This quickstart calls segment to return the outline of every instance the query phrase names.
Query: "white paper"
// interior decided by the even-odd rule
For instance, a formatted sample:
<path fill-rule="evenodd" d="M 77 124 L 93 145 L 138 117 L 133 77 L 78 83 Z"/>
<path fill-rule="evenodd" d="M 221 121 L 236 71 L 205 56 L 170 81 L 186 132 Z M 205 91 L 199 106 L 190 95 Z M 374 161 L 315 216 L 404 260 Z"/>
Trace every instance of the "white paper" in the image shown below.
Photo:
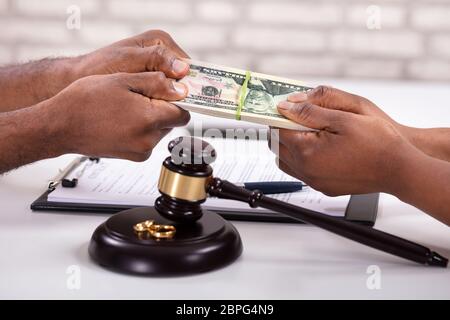
<path fill-rule="evenodd" d="M 115 159 L 101 159 L 99 163 L 87 161 L 67 177 L 79 179 L 76 188 L 64 188 L 60 186 L 50 194 L 47 201 L 58 202 L 88 203 L 142 206 L 151 206 L 159 195 L 157 187 L 162 162 L 168 155 L 166 138 L 154 150 L 150 159 L 142 163 Z M 285 181 L 296 181 L 296 179 L 284 173 L 276 166 L 274 154 L 269 150 L 265 141 L 209 139 L 218 153 L 218 159 L 212 164 L 214 171 L 213 175 L 232 182 Z M 270 195 L 274 198 L 317 211 L 336 216 L 344 216 L 350 196 L 329 197 L 307 186 L 300 192 Z M 204 205 L 207 208 L 225 210 L 255 211 L 246 204 L 237 201 L 209 198 Z M 259 208 L 255 210 L 267 211 L 269 210 Z"/>

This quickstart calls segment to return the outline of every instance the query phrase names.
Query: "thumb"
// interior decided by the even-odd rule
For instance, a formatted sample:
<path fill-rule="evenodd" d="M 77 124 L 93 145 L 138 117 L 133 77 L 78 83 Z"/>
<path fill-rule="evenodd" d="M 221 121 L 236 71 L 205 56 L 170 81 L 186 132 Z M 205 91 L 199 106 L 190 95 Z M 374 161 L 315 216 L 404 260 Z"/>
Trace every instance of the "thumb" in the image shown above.
<path fill-rule="evenodd" d="M 307 101 L 311 103 L 325 108 L 345 111 L 360 114 L 364 114 L 364 110 L 362 108 L 363 102 L 369 102 L 368 100 L 360 96 L 347 92 L 328 86 L 321 85 L 305 93 L 302 92 L 294 94 L 288 97 L 288 101 L 298 103 Z"/>
<path fill-rule="evenodd" d="M 181 100 L 187 95 L 187 89 L 185 85 L 181 83 L 179 83 L 167 78 L 162 72 L 144 72 L 140 73 L 128 73 L 118 74 L 121 78 L 123 82 L 121 83 L 126 83 L 130 91 L 143 95 L 150 98 L 159 99 L 168 101 Z"/>
<path fill-rule="evenodd" d="M 341 111 L 323 108 L 313 104 L 305 102 L 306 103 L 293 103 L 285 101 L 278 104 L 278 109 L 281 114 L 287 118 L 295 122 L 313 129 L 324 130 L 332 132 L 337 132 L 345 121 L 345 119 L 349 114 Z"/>

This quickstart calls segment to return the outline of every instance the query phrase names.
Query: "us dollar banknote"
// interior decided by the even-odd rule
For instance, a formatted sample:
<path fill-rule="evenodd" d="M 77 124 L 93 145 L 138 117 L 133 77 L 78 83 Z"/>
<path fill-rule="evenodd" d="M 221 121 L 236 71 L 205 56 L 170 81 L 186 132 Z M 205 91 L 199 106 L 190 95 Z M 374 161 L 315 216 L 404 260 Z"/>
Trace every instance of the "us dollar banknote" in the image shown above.
<path fill-rule="evenodd" d="M 287 98 L 291 94 L 297 92 L 306 92 L 312 88 L 303 85 L 300 81 L 282 78 L 254 72 L 248 73 L 244 70 L 191 60 L 186 60 L 190 65 L 190 71 L 188 75 L 179 81 L 187 86 L 189 92 L 187 98 L 173 103 L 186 110 L 222 118 L 236 119 L 239 107 L 241 102 L 240 120 L 281 128 L 300 130 L 312 130 L 286 118 L 277 111 L 277 104 Z"/>

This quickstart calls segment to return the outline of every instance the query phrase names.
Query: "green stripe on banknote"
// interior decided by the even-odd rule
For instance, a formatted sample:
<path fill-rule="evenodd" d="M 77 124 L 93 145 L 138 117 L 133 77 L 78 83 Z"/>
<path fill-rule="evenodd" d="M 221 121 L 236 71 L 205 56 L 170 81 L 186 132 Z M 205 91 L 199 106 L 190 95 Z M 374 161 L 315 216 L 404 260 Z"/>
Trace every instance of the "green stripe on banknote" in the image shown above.
<path fill-rule="evenodd" d="M 236 120 L 241 120 L 241 111 L 245 102 L 245 98 L 247 90 L 248 83 L 250 79 L 251 75 L 250 71 L 246 71 L 245 79 L 243 84 L 240 90 L 239 97 L 239 101 L 238 106 L 236 112 Z"/>

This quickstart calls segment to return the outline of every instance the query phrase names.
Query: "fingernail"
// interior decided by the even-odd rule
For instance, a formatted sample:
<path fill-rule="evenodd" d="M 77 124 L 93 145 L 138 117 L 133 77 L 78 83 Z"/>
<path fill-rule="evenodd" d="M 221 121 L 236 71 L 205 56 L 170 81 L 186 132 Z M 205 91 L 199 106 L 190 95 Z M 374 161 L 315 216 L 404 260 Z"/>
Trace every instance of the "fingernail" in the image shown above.
<path fill-rule="evenodd" d="M 303 102 L 307 100 L 308 98 L 307 94 L 303 92 L 298 92 L 293 94 L 292 93 L 289 97 L 288 95 L 288 101 L 295 102 Z"/>
<path fill-rule="evenodd" d="M 185 95 L 186 91 L 186 89 L 185 85 L 184 85 L 180 83 L 174 82 L 173 84 L 174 88 L 178 94 L 183 95 Z"/>
<path fill-rule="evenodd" d="M 178 74 L 183 72 L 189 67 L 188 63 L 185 62 L 177 59 L 175 59 L 172 64 L 172 68 L 174 72 Z"/>
<path fill-rule="evenodd" d="M 283 101 L 278 104 L 278 108 L 283 110 L 287 110 L 291 109 L 291 108 L 293 104 L 289 102 L 285 101 Z"/>

